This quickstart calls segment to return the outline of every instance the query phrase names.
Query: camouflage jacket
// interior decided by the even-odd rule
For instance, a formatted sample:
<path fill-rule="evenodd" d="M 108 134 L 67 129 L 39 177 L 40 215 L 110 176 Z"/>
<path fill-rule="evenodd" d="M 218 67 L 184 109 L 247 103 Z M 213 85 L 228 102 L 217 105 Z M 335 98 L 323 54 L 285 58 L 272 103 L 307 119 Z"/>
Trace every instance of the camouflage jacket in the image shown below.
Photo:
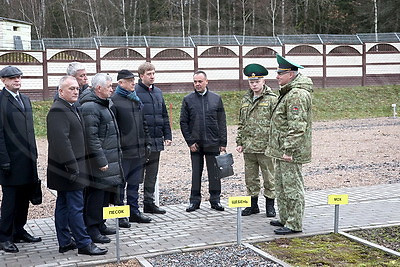
<path fill-rule="evenodd" d="M 312 114 L 312 100 L 311 95 L 313 83 L 311 79 L 299 73 L 294 80 L 281 87 L 278 101 L 272 113 L 269 144 L 266 155 L 279 159 L 285 154 L 293 157 L 293 163 L 307 163 L 311 161 L 311 156 L 312 142 L 311 138 Z"/>
<path fill-rule="evenodd" d="M 254 93 L 251 89 L 243 96 L 240 109 L 238 131 L 236 140 L 237 146 L 243 146 L 244 153 L 264 153 L 268 144 L 271 113 L 277 99 L 277 97 L 268 86 L 264 85 L 263 94 L 253 100 Z"/>

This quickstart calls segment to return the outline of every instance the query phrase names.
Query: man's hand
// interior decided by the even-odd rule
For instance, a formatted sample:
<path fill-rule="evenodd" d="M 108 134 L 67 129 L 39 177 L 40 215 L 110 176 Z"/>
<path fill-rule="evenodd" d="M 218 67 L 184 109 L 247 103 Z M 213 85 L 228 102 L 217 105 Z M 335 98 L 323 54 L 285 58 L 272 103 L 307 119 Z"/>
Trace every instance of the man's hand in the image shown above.
<path fill-rule="evenodd" d="M 242 153 L 243 151 L 243 146 L 237 146 L 236 149 L 237 152 Z"/>
<path fill-rule="evenodd" d="M 226 147 L 220 147 L 220 152 L 225 152 L 226 154 Z"/>
<path fill-rule="evenodd" d="M 107 171 L 109 167 L 108 164 L 107 165 L 99 168 L 100 170 L 104 172 L 105 171 Z"/>
<path fill-rule="evenodd" d="M 172 144 L 172 140 L 165 140 L 164 142 L 165 146 L 170 146 Z"/>
<path fill-rule="evenodd" d="M 194 144 L 190 146 L 190 151 L 193 152 L 197 152 L 198 151 L 198 147 L 197 143 L 194 143 Z"/>
<path fill-rule="evenodd" d="M 1 164 L 0 166 L 0 170 L 2 171 L 4 176 L 9 176 L 11 172 L 11 170 L 10 163 L 4 163 L 6 164 Z"/>
<path fill-rule="evenodd" d="M 289 162 L 293 161 L 293 160 L 292 156 L 291 156 L 284 154 L 282 157 L 283 160 L 287 162 Z"/>

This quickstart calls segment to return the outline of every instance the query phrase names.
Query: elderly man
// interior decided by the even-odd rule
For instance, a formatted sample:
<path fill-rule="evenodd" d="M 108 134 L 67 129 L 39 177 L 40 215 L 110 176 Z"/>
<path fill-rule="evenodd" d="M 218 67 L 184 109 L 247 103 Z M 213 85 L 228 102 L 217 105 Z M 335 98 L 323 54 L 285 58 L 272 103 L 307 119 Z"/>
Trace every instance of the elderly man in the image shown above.
<path fill-rule="evenodd" d="M 161 89 L 154 85 L 155 73 L 155 66 L 147 61 L 139 66 L 138 71 L 140 79 L 134 88 L 138 96 L 143 103 L 143 111 L 149 131 L 149 134 L 151 138 L 151 152 L 144 168 L 145 173 L 144 180 L 144 195 L 143 199 L 144 207 L 143 209 L 145 213 L 164 214 L 167 212 L 155 204 L 155 199 L 154 194 L 158 171 L 159 167 L 160 153 L 164 148 L 164 144 L 167 146 L 171 145 L 172 141 L 172 134 L 170 126 L 168 114 Z"/>
<path fill-rule="evenodd" d="M 236 140 L 237 146 L 236 150 L 240 153 L 244 153 L 245 171 L 245 181 L 247 189 L 247 193 L 251 196 L 251 207 L 246 207 L 242 212 L 242 216 L 247 216 L 260 212 L 258 205 L 258 197 L 261 190 L 259 173 L 260 169 L 263 179 L 264 194 L 266 201 L 266 213 L 267 217 L 275 217 L 276 213 L 274 207 L 275 192 L 274 183 L 274 160 L 264 154 L 268 144 L 269 136 L 269 130 L 272 108 L 274 107 L 277 97 L 265 83 L 264 76 L 268 75 L 268 70 L 260 64 L 250 64 L 244 68 L 244 73 L 248 78 L 250 89 L 242 98 L 239 118 L 238 131 Z"/>
<path fill-rule="evenodd" d="M 270 225 L 282 227 L 274 230 L 275 234 L 282 235 L 292 234 L 302 231 L 302 224 L 304 213 L 305 200 L 304 199 L 304 183 L 302 173 L 302 164 L 307 163 L 311 161 L 311 144 L 312 100 L 311 95 L 313 83 L 311 79 L 298 72 L 298 69 L 303 69 L 303 67 L 288 60 L 277 54 L 277 61 L 279 66 L 277 72 L 277 79 L 280 86 L 279 97 L 276 105 L 273 110 L 271 120 L 269 145 L 266 154 L 276 159 L 275 178 L 275 184 L 280 220 L 271 220 Z"/>
<path fill-rule="evenodd" d="M 57 196 L 55 212 L 55 222 L 60 254 L 78 248 L 78 254 L 97 255 L 102 255 L 106 253 L 107 249 L 98 248 L 92 241 L 87 232 L 83 217 L 83 209 L 84 205 L 83 196 L 83 189 L 89 184 L 85 161 L 85 143 L 83 122 L 79 113 L 74 104 L 78 100 L 79 90 L 77 80 L 71 76 L 65 76 L 60 81 L 58 89 L 59 93 L 59 97 L 54 102 L 47 116 L 48 161 L 47 176 L 47 184 L 50 189 L 57 190 Z"/>
<path fill-rule="evenodd" d="M 37 169 L 37 151 L 34 133 L 32 110 L 30 99 L 26 96 L 20 93 L 22 72 L 18 68 L 11 66 L 3 68 L 0 72 L 0 76 L 4 86 L 3 90 L 0 93 L 0 183 L 2 186 L 2 195 L 0 229 L 0 249 L 6 252 L 15 253 L 19 251 L 15 243 L 20 242 L 40 242 L 41 238 L 32 236 L 23 228 L 26 223 L 32 186 L 38 178 Z"/>
<path fill-rule="evenodd" d="M 86 189 L 84 217 L 88 232 L 94 243 L 108 243 L 112 240 L 105 235 L 115 234 L 115 229 L 110 228 L 105 226 L 103 219 L 103 206 L 108 206 L 111 200 L 111 196 L 115 195 L 119 196 L 118 189 L 123 183 L 121 160 L 120 137 L 118 126 L 114 114 L 111 109 L 112 103 L 109 97 L 113 94 L 112 80 L 109 75 L 102 73 L 97 73 L 92 80 L 92 89 L 84 91 L 80 98 L 81 108 L 85 129 L 86 144 L 91 178 L 90 186 Z M 117 198 L 116 202 L 119 202 Z"/>
<path fill-rule="evenodd" d="M 207 89 L 208 81 L 206 73 L 202 71 L 196 71 L 193 77 L 194 92 L 185 96 L 182 102 L 180 121 L 181 131 L 190 150 L 192 166 L 192 183 L 189 206 L 185 211 L 192 212 L 200 208 L 201 198 L 201 181 L 204 165 L 204 157 L 206 162 L 208 174 L 210 199 L 211 208 L 220 211 L 224 211 L 224 207 L 220 204 L 221 183 L 217 168 L 215 156 L 226 151 L 227 138 L 226 115 L 221 97 Z"/>
<path fill-rule="evenodd" d="M 73 76 L 77 80 L 79 87 L 79 95 L 81 95 L 83 91 L 87 89 L 89 86 L 88 81 L 87 72 L 84 65 L 82 63 L 78 62 L 71 62 L 68 66 L 66 72 L 67 76 Z M 57 89 L 55 96 L 54 95 L 54 100 L 58 98 L 59 93 Z M 77 102 L 77 105 L 79 105 L 79 102 Z"/>
<path fill-rule="evenodd" d="M 135 75 L 128 70 L 120 70 L 117 75 L 118 85 L 112 98 L 114 105 L 115 115 L 119 126 L 121 137 L 121 146 L 123 155 L 122 164 L 125 177 L 126 187 L 127 203 L 130 207 L 130 222 L 145 223 L 150 223 L 151 219 L 139 211 L 139 186 L 143 181 L 143 170 L 145 162 L 149 155 L 151 148 L 150 138 L 143 114 L 143 104 L 135 92 Z M 124 199 L 124 188 L 121 189 L 121 199 Z M 125 224 L 126 220 L 120 220 L 120 224 Z"/>

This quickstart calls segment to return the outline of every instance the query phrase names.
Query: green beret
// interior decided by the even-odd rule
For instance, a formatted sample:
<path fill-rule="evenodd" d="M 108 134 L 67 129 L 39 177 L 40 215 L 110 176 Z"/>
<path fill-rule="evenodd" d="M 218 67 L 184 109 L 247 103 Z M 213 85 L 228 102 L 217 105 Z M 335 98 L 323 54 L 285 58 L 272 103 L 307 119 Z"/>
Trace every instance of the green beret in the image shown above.
<path fill-rule="evenodd" d="M 278 54 L 276 54 L 276 58 L 279 66 L 277 70 L 278 74 L 279 72 L 292 71 L 296 71 L 299 69 L 304 69 L 304 67 L 295 63 L 292 62 Z"/>
<path fill-rule="evenodd" d="M 249 78 L 247 79 L 258 79 L 268 75 L 268 70 L 264 67 L 262 65 L 253 63 L 246 66 L 243 71 L 244 75 L 245 75 Z"/>

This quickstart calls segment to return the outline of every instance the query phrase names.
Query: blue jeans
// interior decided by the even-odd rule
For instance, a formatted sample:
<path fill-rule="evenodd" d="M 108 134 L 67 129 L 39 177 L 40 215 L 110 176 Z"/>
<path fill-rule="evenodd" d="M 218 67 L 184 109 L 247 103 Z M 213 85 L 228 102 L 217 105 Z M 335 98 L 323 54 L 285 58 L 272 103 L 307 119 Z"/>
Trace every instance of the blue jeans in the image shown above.
<path fill-rule="evenodd" d="M 57 196 L 55 212 L 55 223 L 58 241 L 60 246 L 66 246 L 71 243 L 71 231 L 74 238 L 78 248 L 83 248 L 89 245 L 92 241 L 86 230 L 83 217 L 83 190 L 78 190 L 74 191 L 58 191 Z"/>

